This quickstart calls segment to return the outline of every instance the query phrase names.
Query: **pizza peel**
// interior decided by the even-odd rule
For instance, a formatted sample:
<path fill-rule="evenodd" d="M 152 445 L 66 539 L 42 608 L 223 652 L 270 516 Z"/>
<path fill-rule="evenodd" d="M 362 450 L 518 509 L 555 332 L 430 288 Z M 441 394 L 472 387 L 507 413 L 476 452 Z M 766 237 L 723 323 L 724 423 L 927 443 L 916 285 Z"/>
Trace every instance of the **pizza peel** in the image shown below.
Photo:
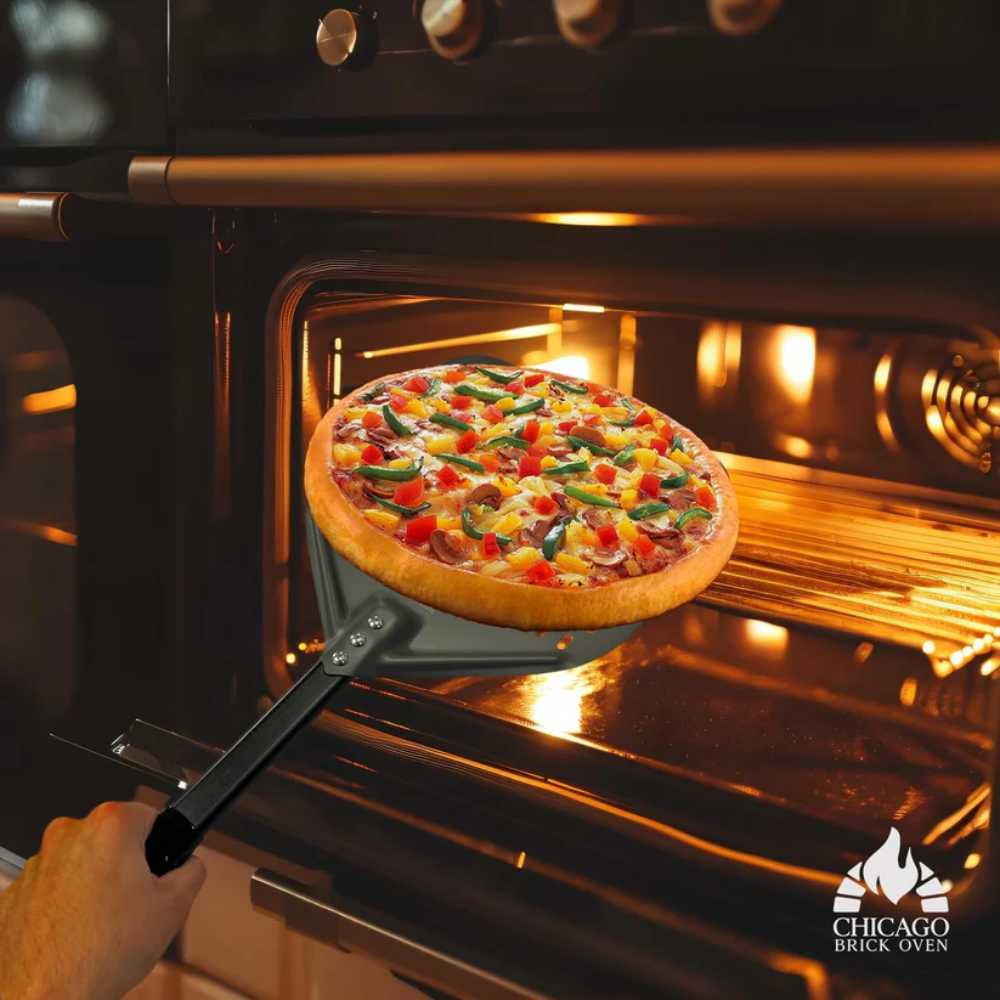
<path fill-rule="evenodd" d="M 336 553 L 307 513 L 307 530 L 312 571 L 326 639 L 324 652 L 299 680 L 225 752 L 199 779 L 168 805 L 155 821 L 145 845 L 148 864 L 153 873 L 160 876 L 184 864 L 212 824 L 241 790 L 325 704 L 327 699 L 354 677 L 377 677 L 503 675 L 550 672 L 579 666 L 608 652 L 626 640 L 641 622 L 592 631 L 538 633 L 477 623 L 430 607 L 393 591 Z"/>

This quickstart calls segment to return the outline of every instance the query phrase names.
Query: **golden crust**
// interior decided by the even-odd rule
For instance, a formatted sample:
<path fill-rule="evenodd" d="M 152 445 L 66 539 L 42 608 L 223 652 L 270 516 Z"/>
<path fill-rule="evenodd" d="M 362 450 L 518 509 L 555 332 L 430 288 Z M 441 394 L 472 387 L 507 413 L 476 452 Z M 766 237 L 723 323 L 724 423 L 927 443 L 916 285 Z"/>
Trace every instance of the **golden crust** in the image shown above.
<path fill-rule="evenodd" d="M 333 426 L 358 397 L 385 379 L 379 378 L 336 403 L 318 424 L 310 443 L 305 464 L 305 491 L 315 521 L 332 548 L 359 568 L 396 591 L 425 604 L 462 617 L 492 625 L 542 631 L 604 628 L 649 619 L 688 601 L 710 585 L 728 561 L 736 542 L 739 522 L 736 497 L 727 473 L 701 440 L 684 428 L 702 451 L 713 474 L 719 509 L 718 521 L 711 535 L 676 563 L 660 571 L 595 587 L 556 588 L 491 577 L 453 567 L 414 550 L 370 523 L 344 495 L 330 477 Z"/>

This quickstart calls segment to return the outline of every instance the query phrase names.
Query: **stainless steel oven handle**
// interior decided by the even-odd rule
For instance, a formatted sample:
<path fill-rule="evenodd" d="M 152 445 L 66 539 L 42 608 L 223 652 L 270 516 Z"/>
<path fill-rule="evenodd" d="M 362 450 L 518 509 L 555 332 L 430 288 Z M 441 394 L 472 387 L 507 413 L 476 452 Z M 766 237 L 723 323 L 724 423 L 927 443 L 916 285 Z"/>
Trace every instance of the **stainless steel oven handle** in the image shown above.
<path fill-rule="evenodd" d="M 350 952 L 362 953 L 379 961 L 394 971 L 457 996 L 477 1000 L 542 1000 L 543 995 L 422 944 L 411 938 L 384 928 L 350 911 L 348 902 L 340 899 L 335 905 L 312 898 L 306 889 L 268 870 L 258 869 L 251 878 L 251 901 L 256 908 L 283 920 L 289 928 L 326 944 L 334 945 Z"/>

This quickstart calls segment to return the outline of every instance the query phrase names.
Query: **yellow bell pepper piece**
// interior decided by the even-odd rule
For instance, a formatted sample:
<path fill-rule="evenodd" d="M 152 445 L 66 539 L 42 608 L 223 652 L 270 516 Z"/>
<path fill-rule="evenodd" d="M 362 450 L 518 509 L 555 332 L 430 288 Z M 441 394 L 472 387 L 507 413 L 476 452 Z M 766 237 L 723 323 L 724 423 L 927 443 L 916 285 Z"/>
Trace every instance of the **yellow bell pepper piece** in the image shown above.
<path fill-rule="evenodd" d="M 352 445 L 339 443 L 333 446 L 333 454 L 334 460 L 338 466 L 352 466 L 358 464 L 360 457 L 360 451 Z"/>
<path fill-rule="evenodd" d="M 693 463 L 693 459 L 685 453 L 676 449 L 670 453 L 670 459 L 679 464 L 687 467 Z"/>
<path fill-rule="evenodd" d="M 515 400 L 511 397 L 505 396 L 496 403 L 497 407 L 503 411 L 508 411 L 513 409 L 516 405 Z"/>
<path fill-rule="evenodd" d="M 429 412 L 422 400 L 414 397 L 410 399 L 406 407 L 406 412 L 410 413 L 421 418 L 428 418 Z"/>
<path fill-rule="evenodd" d="M 364 407 L 352 407 L 347 409 L 346 416 L 348 420 L 361 420 L 366 410 Z"/>
<path fill-rule="evenodd" d="M 370 522 L 378 527 L 390 532 L 394 532 L 398 526 L 399 522 L 399 516 L 387 510 L 379 508 L 364 509 L 364 515 Z"/>
<path fill-rule="evenodd" d="M 621 507 L 626 510 L 629 510 L 636 506 L 638 495 L 638 491 L 634 489 L 626 489 L 622 491 L 619 502 Z"/>
<path fill-rule="evenodd" d="M 520 492 L 519 486 L 507 477 L 499 477 L 495 483 L 503 496 L 507 497 L 512 496 Z"/>
<path fill-rule="evenodd" d="M 540 464 L 541 469 L 544 470 L 559 465 L 559 461 L 554 457 L 550 455 L 546 455 L 541 459 Z"/>
<path fill-rule="evenodd" d="M 643 469 L 649 471 L 655 464 L 658 456 L 656 451 L 650 448 L 637 448 L 634 453 L 637 464 Z"/>
<path fill-rule="evenodd" d="M 601 413 L 601 407 L 593 403 L 587 403 L 580 406 L 581 412 L 588 414 Z"/>
<path fill-rule="evenodd" d="M 550 421 L 543 421 L 539 426 L 539 440 L 540 440 L 554 434 L 554 424 Z"/>
<path fill-rule="evenodd" d="M 443 434 L 428 439 L 426 446 L 427 451 L 431 454 L 435 455 L 443 453 L 455 453 L 456 440 L 455 436 L 450 434 Z"/>
<path fill-rule="evenodd" d="M 586 574 L 590 571 L 588 564 L 578 557 L 562 551 L 556 555 L 555 560 L 558 566 L 562 569 L 569 572 L 581 574 Z"/>
<path fill-rule="evenodd" d="M 638 537 L 639 532 L 634 522 L 626 515 L 618 521 L 616 525 L 616 529 L 620 537 L 628 541 L 633 541 Z"/>
<path fill-rule="evenodd" d="M 525 546 L 517 549 L 506 556 L 507 562 L 513 567 L 520 570 L 527 569 L 541 558 L 541 554 L 539 550 L 529 546 Z"/>
<path fill-rule="evenodd" d="M 608 446 L 616 449 L 620 449 L 625 447 L 628 441 L 627 437 L 624 433 L 616 431 L 608 431 L 605 435 L 605 439 Z"/>
<path fill-rule="evenodd" d="M 556 400 L 551 405 L 552 410 L 557 413 L 569 413 L 572 409 L 572 404 L 565 400 Z"/>
<path fill-rule="evenodd" d="M 407 468 L 412 464 L 410 458 L 398 458 L 392 460 L 387 463 L 387 467 L 392 468 Z"/>

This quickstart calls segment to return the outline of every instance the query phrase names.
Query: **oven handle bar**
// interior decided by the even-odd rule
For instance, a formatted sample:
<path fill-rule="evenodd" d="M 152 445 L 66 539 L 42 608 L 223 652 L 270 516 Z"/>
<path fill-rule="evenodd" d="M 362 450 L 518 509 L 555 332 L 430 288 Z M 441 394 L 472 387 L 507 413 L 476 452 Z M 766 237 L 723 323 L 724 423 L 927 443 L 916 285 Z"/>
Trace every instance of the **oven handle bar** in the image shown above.
<path fill-rule="evenodd" d="M 478 1000 L 542 1000 L 542 995 L 422 944 L 404 935 L 373 924 L 370 920 L 350 911 L 345 900 L 339 898 L 336 905 L 318 900 L 307 894 L 306 888 L 293 883 L 266 869 L 258 869 L 251 878 L 251 902 L 257 908 L 284 921 L 289 927 L 325 944 L 334 944 L 349 952 L 360 952 L 381 962 L 394 971 L 457 996 L 474 997 Z"/>
<path fill-rule="evenodd" d="M 601 225 L 658 224 L 699 224 L 845 227 L 849 226 L 990 229 L 1000 225 L 1000 145 L 949 147 L 884 147 L 816 149 L 530 151 L 320 155 L 142 156 L 133 158 L 129 170 L 129 191 L 135 202 L 195 206 L 304 207 L 428 214 L 472 214 Z"/>
<path fill-rule="evenodd" d="M 43 242 L 67 242 L 70 238 L 64 227 L 63 212 L 66 201 L 71 196 L 66 193 L 41 193 L 17 192 L 13 193 L 0 193 L 0 239 L 12 238 Z"/>

